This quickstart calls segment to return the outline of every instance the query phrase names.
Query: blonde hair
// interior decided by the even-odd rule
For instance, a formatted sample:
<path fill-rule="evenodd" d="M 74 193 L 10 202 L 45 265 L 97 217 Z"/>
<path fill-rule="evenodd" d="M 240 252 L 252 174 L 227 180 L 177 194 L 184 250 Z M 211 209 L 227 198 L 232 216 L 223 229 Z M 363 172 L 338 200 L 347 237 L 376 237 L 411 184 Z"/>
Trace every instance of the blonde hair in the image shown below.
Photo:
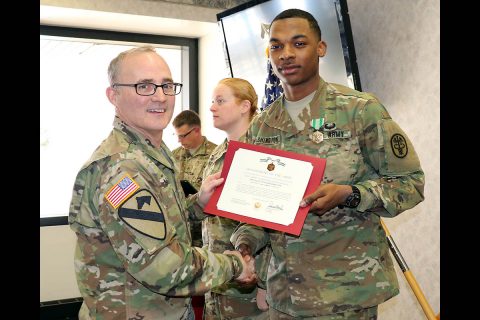
<path fill-rule="evenodd" d="M 238 101 L 239 102 L 246 100 L 250 102 L 250 110 L 249 119 L 252 120 L 255 115 L 258 111 L 257 105 L 258 103 L 258 97 L 252 85 L 246 80 L 239 78 L 225 78 L 220 80 L 218 84 L 223 84 L 227 86 L 233 90 L 233 94 Z"/>

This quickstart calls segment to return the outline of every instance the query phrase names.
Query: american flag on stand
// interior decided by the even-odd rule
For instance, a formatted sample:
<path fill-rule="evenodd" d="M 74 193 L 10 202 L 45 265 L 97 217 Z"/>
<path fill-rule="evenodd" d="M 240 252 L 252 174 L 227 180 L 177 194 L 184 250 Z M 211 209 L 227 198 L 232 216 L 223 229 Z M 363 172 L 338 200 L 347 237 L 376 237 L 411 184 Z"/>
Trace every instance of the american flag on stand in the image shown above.
<path fill-rule="evenodd" d="M 265 94 L 262 100 L 262 103 L 260 109 L 262 111 L 266 110 L 274 100 L 280 96 L 284 92 L 279 79 L 274 73 L 269 59 L 267 59 L 267 73 L 268 73 L 265 84 Z"/>

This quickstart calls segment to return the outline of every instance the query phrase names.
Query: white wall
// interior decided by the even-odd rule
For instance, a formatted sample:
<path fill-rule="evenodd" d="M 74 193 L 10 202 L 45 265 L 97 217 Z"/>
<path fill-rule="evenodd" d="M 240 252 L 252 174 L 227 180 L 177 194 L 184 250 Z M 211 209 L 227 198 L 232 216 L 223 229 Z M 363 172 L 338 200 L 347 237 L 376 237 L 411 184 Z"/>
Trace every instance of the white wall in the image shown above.
<path fill-rule="evenodd" d="M 226 136 L 224 131 L 217 129 L 213 126 L 213 119 L 211 116 L 210 108 L 212 97 L 211 95 L 218 81 L 224 78 L 229 77 L 229 73 L 222 47 L 220 31 L 216 25 L 211 33 L 200 38 L 199 45 L 199 73 L 200 95 L 199 100 L 200 104 L 199 109 L 199 113 L 202 124 L 202 134 L 206 136 L 212 142 L 219 144 L 225 140 Z"/>
<path fill-rule="evenodd" d="M 397 245 L 435 314 L 440 313 L 440 101 L 440 55 L 439 0 L 348 0 L 348 5 L 361 81 L 363 91 L 371 92 L 378 96 L 393 117 L 411 139 L 419 156 L 426 179 L 424 202 L 412 209 L 392 219 L 384 219 Z M 395 264 L 400 285 L 400 295 L 381 305 L 379 309 L 379 319 L 395 319 L 424 320 L 425 316 L 409 285 L 397 264 Z"/>
<path fill-rule="evenodd" d="M 76 236 L 72 230 L 67 226 L 53 226 L 49 227 L 40 227 L 40 301 L 47 301 L 80 297 L 75 277 L 73 260 Z"/>

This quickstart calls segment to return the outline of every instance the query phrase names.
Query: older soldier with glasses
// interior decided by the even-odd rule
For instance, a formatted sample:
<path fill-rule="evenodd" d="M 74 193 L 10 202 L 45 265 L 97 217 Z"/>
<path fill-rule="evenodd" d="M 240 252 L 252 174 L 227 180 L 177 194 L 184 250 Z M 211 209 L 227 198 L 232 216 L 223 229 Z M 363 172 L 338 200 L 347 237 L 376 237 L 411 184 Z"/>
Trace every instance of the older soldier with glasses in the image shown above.
<path fill-rule="evenodd" d="M 192 247 L 189 226 L 189 215 L 202 215 L 202 209 L 215 189 L 223 181 L 217 174 L 206 178 L 200 189 L 199 193 L 186 200 L 181 188 L 171 152 L 162 140 L 163 131 L 172 118 L 176 94 L 180 93 L 182 84 L 173 82 L 168 64 L 153 48 L 147 46 L 122 52 L 111 62 L 108 71 L 110 85 L 106 90 L 107 97 L 114 106 L 116 112 L 112 132 L 99 146 L 80 170 L 75 180 L 69 215 L 69 224 L 78 237 L 75 253 L 75 269 L 78 286 L 84 300 L 79 313 L 79 319 L 194 319 L 190 296 L 203 294 L 209 290 L 232 280 L 247 282 L 255 281 L 253 259 L 242 259 L 241 255 L 231 251 L 215 254 L 205 249 Z"/>

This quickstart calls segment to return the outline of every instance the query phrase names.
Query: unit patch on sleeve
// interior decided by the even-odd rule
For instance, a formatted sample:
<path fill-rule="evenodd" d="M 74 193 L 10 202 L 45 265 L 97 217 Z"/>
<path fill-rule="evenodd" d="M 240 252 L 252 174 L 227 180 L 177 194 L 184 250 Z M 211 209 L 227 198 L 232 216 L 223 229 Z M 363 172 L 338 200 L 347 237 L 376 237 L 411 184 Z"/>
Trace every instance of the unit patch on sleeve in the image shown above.
<path fill-rule="evenodd" d="M 393 134 L 391 138 L 391 145 L 393 153 L 397 158 L 404 158 L 408 153 L 408 148 L 406 140 L 402 135 L 397 133 L 398 134 Z"/>
<path fill-rule="evenodd" d="M 127 174 L 117 183 L 105 194 L 105 198 L 115 209 L 119 206 L 131 195 L 139 188 L 139 185 Z"/>
<path fill-rule="evenodd" d="M 149 190 L 142 189 L 128 199 L 118 210 L 119 217 L 128 225 L 135 230 L 143 234 L 156 239 L 164 240 L 166 236 L 166 229 L 165 218 L 157 200 Z"/>

